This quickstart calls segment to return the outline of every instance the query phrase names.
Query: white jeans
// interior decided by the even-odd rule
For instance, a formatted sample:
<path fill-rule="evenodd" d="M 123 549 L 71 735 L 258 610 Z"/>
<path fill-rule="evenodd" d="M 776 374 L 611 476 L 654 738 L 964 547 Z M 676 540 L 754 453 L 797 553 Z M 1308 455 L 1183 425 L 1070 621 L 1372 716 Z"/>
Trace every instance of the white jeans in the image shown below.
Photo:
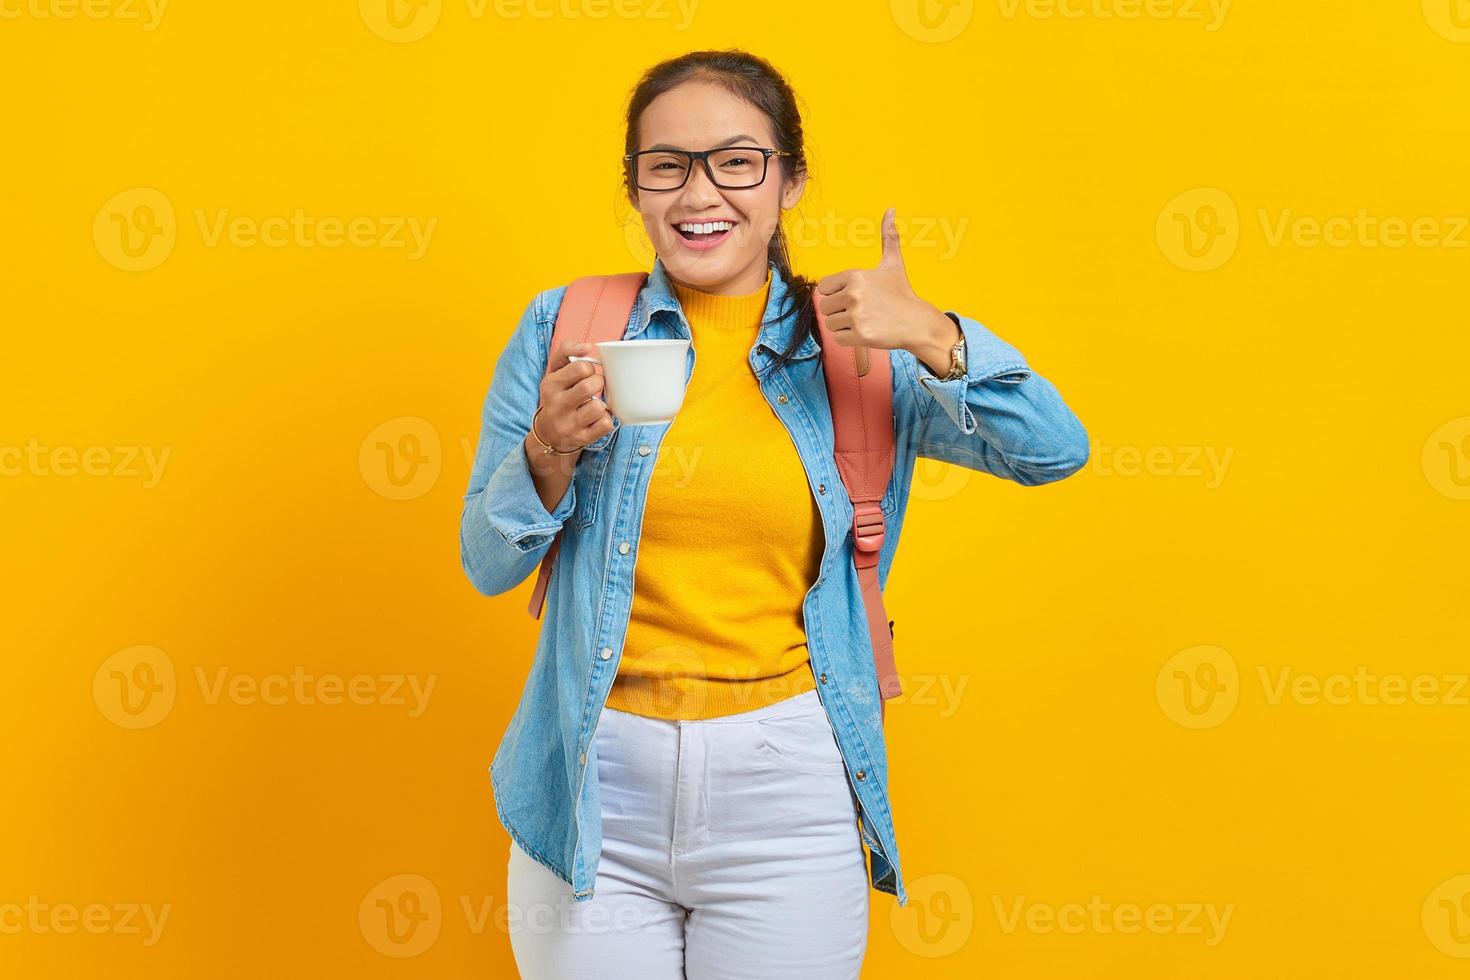
<path fill-rule="evenodd" d="M 869 885 L 853 796 L 841 756 L 817 693 L 813 690 L 751 711 L 704 720 L 667 721 L 604 708 L 596 730 L 603 840 L 592 900 L 574 902 L 570 886 L 512 842 L 508 870 L 509 929 L 517 965 L 524 980 L 781 980 L 847 980 L 858 978 L 868 935 Z"/>

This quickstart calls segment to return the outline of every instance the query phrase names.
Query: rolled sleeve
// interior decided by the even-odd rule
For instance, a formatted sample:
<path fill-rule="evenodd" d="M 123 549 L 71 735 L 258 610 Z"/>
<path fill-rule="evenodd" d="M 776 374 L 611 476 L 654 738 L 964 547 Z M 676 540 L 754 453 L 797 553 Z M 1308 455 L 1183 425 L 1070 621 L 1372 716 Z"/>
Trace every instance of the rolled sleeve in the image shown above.
<path fill-rule="evenodd" d="M 972 318 L 945 311 L 959 325 L 966 344 L 966 372 L 958 379 L 942 381 L 919 359 L 905 350 L 900 359 L 915 390 L 908 396 L 917 400 L 916 411 L 903 413 L 905 418 L 917 418 L 916 454 L 924 457 L 950 462 L 1030 486 L 1053 482 L 1078 471 L 1089 457 L 1087 432 L 1050 382 L 1032 369 L 1019 351 Z"/>
<path fill-rule="evenodd" d="M 545 371 L 558 290 L 541 293 L 530 303 L 498 359 L 482 410 L 481 428 L 461 518 L 461 561 L 470 581 L 485 595 L 498 595 L 516 586 L 530 574 L 577 505 L 573 481 L 550 512 L 542 503 L 531 474 L 524 444 L 539 397 L 539 382 Z"/>
<path fill-rule="evenodd" d="M 1022 383 L 1033 374 L 1025 359 L 1017 349 L 1002 340 L 974 319 L 946 310 L 945 314 L 959 325 L 966 344 L 966 371 L 961 377 L 948 381 L 940 379 L 922 361 L 914 359 L 918 386 L 929 394 L 964 435 L 972 435 L 978 430 L 977 422 L 967 403 L 967 391 L 972 385 L 987 381 Z"/>
<path fill-rule="evenodd" d="M 549 543 L 576 508 L 575 481 L 569 481 L 565 492 L 553 510 L 548 512 L 542 503 L 531 475 L 524 448 L 518 443 L 491 475 L 481 500 L 487 522 L 507 543 L 521 552 L 531 552 Z"/>

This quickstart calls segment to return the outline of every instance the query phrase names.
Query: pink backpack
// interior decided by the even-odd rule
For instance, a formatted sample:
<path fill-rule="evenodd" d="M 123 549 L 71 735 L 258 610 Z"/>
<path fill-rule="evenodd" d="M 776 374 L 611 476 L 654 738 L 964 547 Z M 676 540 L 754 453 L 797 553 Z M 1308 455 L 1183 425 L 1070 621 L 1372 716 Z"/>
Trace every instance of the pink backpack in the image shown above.
<path fill-rule="evenodd" d="M 824 315 L 816 311 L 826 384 L 834 427 L 836 464 L 854 509 L 854 562 L 860 581 L 881 695 L 880 712 L 887 699 L 902 693 L 892 650 L 893 622 L 887 619 L 876 569 L 885 531 L 881 501 L 894 468 L 895 448 L 890 362 L 886 356 L 868 357 L 868 348 L 847 348 L 837 343 L 826 328 Z M 622 339 L 635 302 L 647 276 L 644 272 L 577 278 L 567 288 L 556 320 L 549 350 L 553 352 L 566 342 L 589 343 Z M 562 536 L 559 531 L 541 564 L 528 612 L 539 620 Z"/>

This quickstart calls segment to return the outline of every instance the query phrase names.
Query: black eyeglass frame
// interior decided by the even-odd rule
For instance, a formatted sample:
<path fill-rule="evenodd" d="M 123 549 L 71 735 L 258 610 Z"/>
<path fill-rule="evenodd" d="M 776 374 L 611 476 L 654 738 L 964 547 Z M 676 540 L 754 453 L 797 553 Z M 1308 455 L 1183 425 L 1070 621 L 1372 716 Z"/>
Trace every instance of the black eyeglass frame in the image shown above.
<path fill-rule="evenodd" d="M 737 145 L 718 147 L 703 151 L 660 149 L 646 150 L 624 155 L 622 159 L 629 169 L 635 186 L 640 190 L 655 192 L 678 190 L 687 184 L 695 162 L 700 162 L 712 184 L 721 189 L 749 189 L 763 185 L 769 171 L 769 161 L 772 156 L 795 157 L 792 152 L 763 147 Z M 721 184 L 716 178 L 708 160 L 711 154 L 726 152 L 734 150 L 743 150 L 763 154 L 763 170 L 760 180 L 752 184 L 732 185 Z M 689 161 L 683 181 L 677 186 L 648 187 L 638 183 L 638 171 L 637 158 L 646 154 L 676 154 L 684 157 Z"/>

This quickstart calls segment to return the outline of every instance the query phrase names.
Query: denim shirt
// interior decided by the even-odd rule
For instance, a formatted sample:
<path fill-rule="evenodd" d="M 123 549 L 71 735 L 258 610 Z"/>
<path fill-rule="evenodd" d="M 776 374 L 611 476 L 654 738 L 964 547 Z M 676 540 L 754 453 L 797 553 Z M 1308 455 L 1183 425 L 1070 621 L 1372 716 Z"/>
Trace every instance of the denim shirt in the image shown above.
<path fill-rule="evenodd" d="M 634 573 L 649 479 L 669 423 L 624 426 L 614 416 L 614 428 L 584 449 L 561 501 L 548 513 L 535 490 L 523 449 L 548 357 L 555 319 L 565 285 L 536 294 L 497 361 L 483 409 L 482 428 L 462 513 L 461 546 L 463 569 L 480 593 L 502 595 L 532 577 L 558 529 L 563 535 L 537 644 L 519 702 L 489 768 L 498 817 L 510 835 L 526 852 L 568 882 L 578 902 L 592 899 L 601 845 L 600 803 L 594 731 L 620 662 L 633 596 Z M 786 427 L 804 466 L 826 538 L 818 574 L 801 601 L 811 666 L 855 796 L 872 886 L 907 903 L 898 852 L 876 672 L 853 554 L 853 511 L 834 459 L 833 429 L 818 342 L 808 336 L 783 367 L 774 366 L 795 330 L 795 303 L 780 316 L 790 288 L 772 264 L 767 308 L 748 360 L 769 407 Z M 880 584 L 886 580 L 897 549 L 917 455 L 941 460 L 1031 486 L 1059 480 L 1082 468 L 1090 454 L 1086 432 L 1050 382 L 1032 371 L 1020 353 L 970 317 L 947 311 L 959 325 L 968 346 L 965 375 L 942 382 L 908 350 L 890 350 L 897 459 L 882 502 L 887 528 L 877 565 Z M 658 259 L 632 310 L 624 338 L 691 339 L 691 330 Z M 698 352 L 690 345 L 686 379 L 694 372 Z"/>

